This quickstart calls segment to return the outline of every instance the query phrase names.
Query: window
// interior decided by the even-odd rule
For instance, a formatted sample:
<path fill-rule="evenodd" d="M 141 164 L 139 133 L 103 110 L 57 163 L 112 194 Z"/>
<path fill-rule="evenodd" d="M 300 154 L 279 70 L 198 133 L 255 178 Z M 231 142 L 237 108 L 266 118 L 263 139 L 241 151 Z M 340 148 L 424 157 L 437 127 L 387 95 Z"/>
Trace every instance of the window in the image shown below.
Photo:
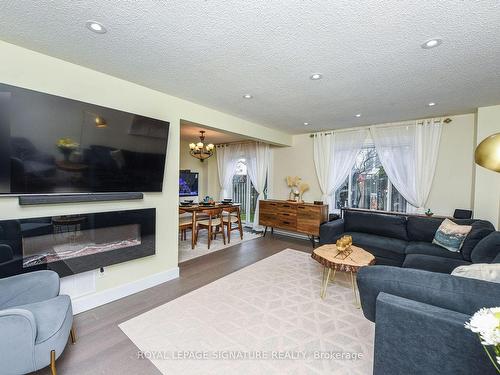
<path fill-rule="evenodd" d="M 258 194 L 253 185 L 247 173 L 246 159 L 240 159 L 237 164 L 236 168 L 236 172 L 233 178 L 233 202 L 241 204 L 241 216 L 242 222 L 246 225 L 251 225 L 253 222 L 257 201 Z M 267 197 L 267 180 L 264 191 L 264 196 Z"/>
<path fill-rule="evenodd" d="M 335 193 L 334 198 L 334 207 L 338 209 L 345 207 L 401 212 L 406 212 L 407 202 L 392 184 L 389 180 L 387 175 L 380 161 L 374 145 L 362 147 L 357 157 L 354 165 L 347 179 Z"/>

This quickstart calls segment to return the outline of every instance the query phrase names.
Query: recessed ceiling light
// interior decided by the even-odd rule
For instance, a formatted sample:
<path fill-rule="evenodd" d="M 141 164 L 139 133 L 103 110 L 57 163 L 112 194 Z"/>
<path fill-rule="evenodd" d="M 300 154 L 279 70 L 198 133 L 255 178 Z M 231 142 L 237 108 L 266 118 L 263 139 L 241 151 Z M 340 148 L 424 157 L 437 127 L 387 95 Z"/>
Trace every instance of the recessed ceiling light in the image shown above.
<path fill-rule="evenodd" d="M 107 32 L 106 28 L 100 23 L 95 21 L 87 21 L 86 24 L 87 28 L 92 31 L 96 33 L 103 34 Z"/>
<path fill-rule="evenodd" d="M 318 80 L 322 79 L 322 74 L 320 73 L 313 73 L 312 75 L 311 73 L 310 79 L 313 80 Z"/>
<path fill-rule="evenodd" d="M 358 118 L 361 117 L 361 113 L 359 113 L 354 116 Z"/>
<path fill-rule="evenodd" d="M 254 96 L 250 94 L 247 94 L 243 95 L 243 98 L 246 99 L 252 99 L 253 97 Z"/>
<path fill-rule="evenodd" d="M 302 123 L 306 126 L 308 126 L 310 124 L 307 122 Z"/>
<path fill-rule="evenodd" d="M 429 105 L 427 106 L 431 107 L 436 105 L 436 103 L 435 102 L 431 102 L 427 104 Z"/>
<path fill-rule="evenodd" d="M 421 46 L 423 49 L 429 49 L 434 48 L 442 44 L 442 40 L 440 39 L 430 39 L 423 43 Z"/>

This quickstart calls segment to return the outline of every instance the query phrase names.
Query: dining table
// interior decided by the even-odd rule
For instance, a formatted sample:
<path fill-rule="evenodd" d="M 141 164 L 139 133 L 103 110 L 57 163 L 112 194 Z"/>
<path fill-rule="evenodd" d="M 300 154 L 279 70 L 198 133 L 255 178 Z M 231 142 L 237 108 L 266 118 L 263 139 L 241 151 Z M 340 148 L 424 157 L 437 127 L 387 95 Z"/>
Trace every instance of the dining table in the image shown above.
<path fill-rule="evenodd" d="M 196 242 L 195 234 L 196 226 L 196 214 L 205 210 L 217 208 L 227 208 L 231 207 L 240 206 L 240 203 L 231 203 L 217 202 L 210 205 L 203 204 L 179 205 L 179 210 L 188 213 L 192 213 L 192 249 L 194 249 Z"/>

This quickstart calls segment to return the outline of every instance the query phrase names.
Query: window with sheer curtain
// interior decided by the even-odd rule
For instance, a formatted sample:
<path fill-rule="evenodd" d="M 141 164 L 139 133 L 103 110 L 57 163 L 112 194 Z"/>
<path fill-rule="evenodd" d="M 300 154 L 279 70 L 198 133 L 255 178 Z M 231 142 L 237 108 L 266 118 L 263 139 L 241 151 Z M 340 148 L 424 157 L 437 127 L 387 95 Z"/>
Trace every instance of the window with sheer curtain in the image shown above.
<path fill-rule="evenodd" d="M 356 158 L 354 165 L 345 181 L 341 186 L 334 194 L 334 208 L 339 209 L 345 207 L 400 212 L 406 212 L 407 208 L 407 202 L 392 184 L 389 179 L 380 161 L 375 148 L 374 144 L 366 144 L 359 152 Z"/>
<path fill-rule="evenodd" d="M 254 220 L 255 210 L 258 203 L 257 201 L 258 193 L 254 187 L 247 173 L 247 168 L 246 159 L 241 158 L 236 165 L 236 171 L 232 181 L 233 197 L 233 201 L 240 204 L 241 216 L 242 221 L 245 226 L 251 226 Z M 264 192 L 264 196 L 267 197 L 267 178 Z"/>

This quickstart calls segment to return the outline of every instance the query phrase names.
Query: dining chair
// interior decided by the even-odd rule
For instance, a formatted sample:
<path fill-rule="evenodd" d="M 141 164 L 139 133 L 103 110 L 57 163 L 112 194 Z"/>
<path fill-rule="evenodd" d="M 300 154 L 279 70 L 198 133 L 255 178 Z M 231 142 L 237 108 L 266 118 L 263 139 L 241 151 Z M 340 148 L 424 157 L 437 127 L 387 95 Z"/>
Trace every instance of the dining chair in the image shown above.
<path fill-rule="evenodd" d="M 196 213 L 197 217 L 196 221 L 197 225 L 196 230 L 196 239 L 200 238 L 199 237 L 199 229 L 208 229 L 208 249 L 210 249 L 211 242 L 218 233 L 222 234 L 224 246 L 226 243 L 226 239 L 224 230 L 223 226 L 222 215 L 222 208 L 213 208 L 211 209 L 205 209 Z M 208 215 L 208 219 L 202 219 L 198 220 L 198 214 L 203 214 Z"/>
<path fill-rule="evenodd" d="M 240 206 L 235 206 L 231 207 L 227 207 L 223 208 L 223 224 L 226 228 L 228 243 L 230 243 L 231 231 L 235 230 L 239 230 L 241 241 L 243 238 L 243 233 L 241 219 L 240 210 Z M 237 224 L 234 227 L 233 224 Z"/>
<path fill-rule="evenodd" d="M 185 211 L 181 209 L 179 211 L 179 226 L 180 240 L 186 240 L 187 236 L 187 231 L 190 230 L 193 234 L 193 224 L 192 219 L 193 219 L 192 215 L 194 214 L 190 214 Z"/>

